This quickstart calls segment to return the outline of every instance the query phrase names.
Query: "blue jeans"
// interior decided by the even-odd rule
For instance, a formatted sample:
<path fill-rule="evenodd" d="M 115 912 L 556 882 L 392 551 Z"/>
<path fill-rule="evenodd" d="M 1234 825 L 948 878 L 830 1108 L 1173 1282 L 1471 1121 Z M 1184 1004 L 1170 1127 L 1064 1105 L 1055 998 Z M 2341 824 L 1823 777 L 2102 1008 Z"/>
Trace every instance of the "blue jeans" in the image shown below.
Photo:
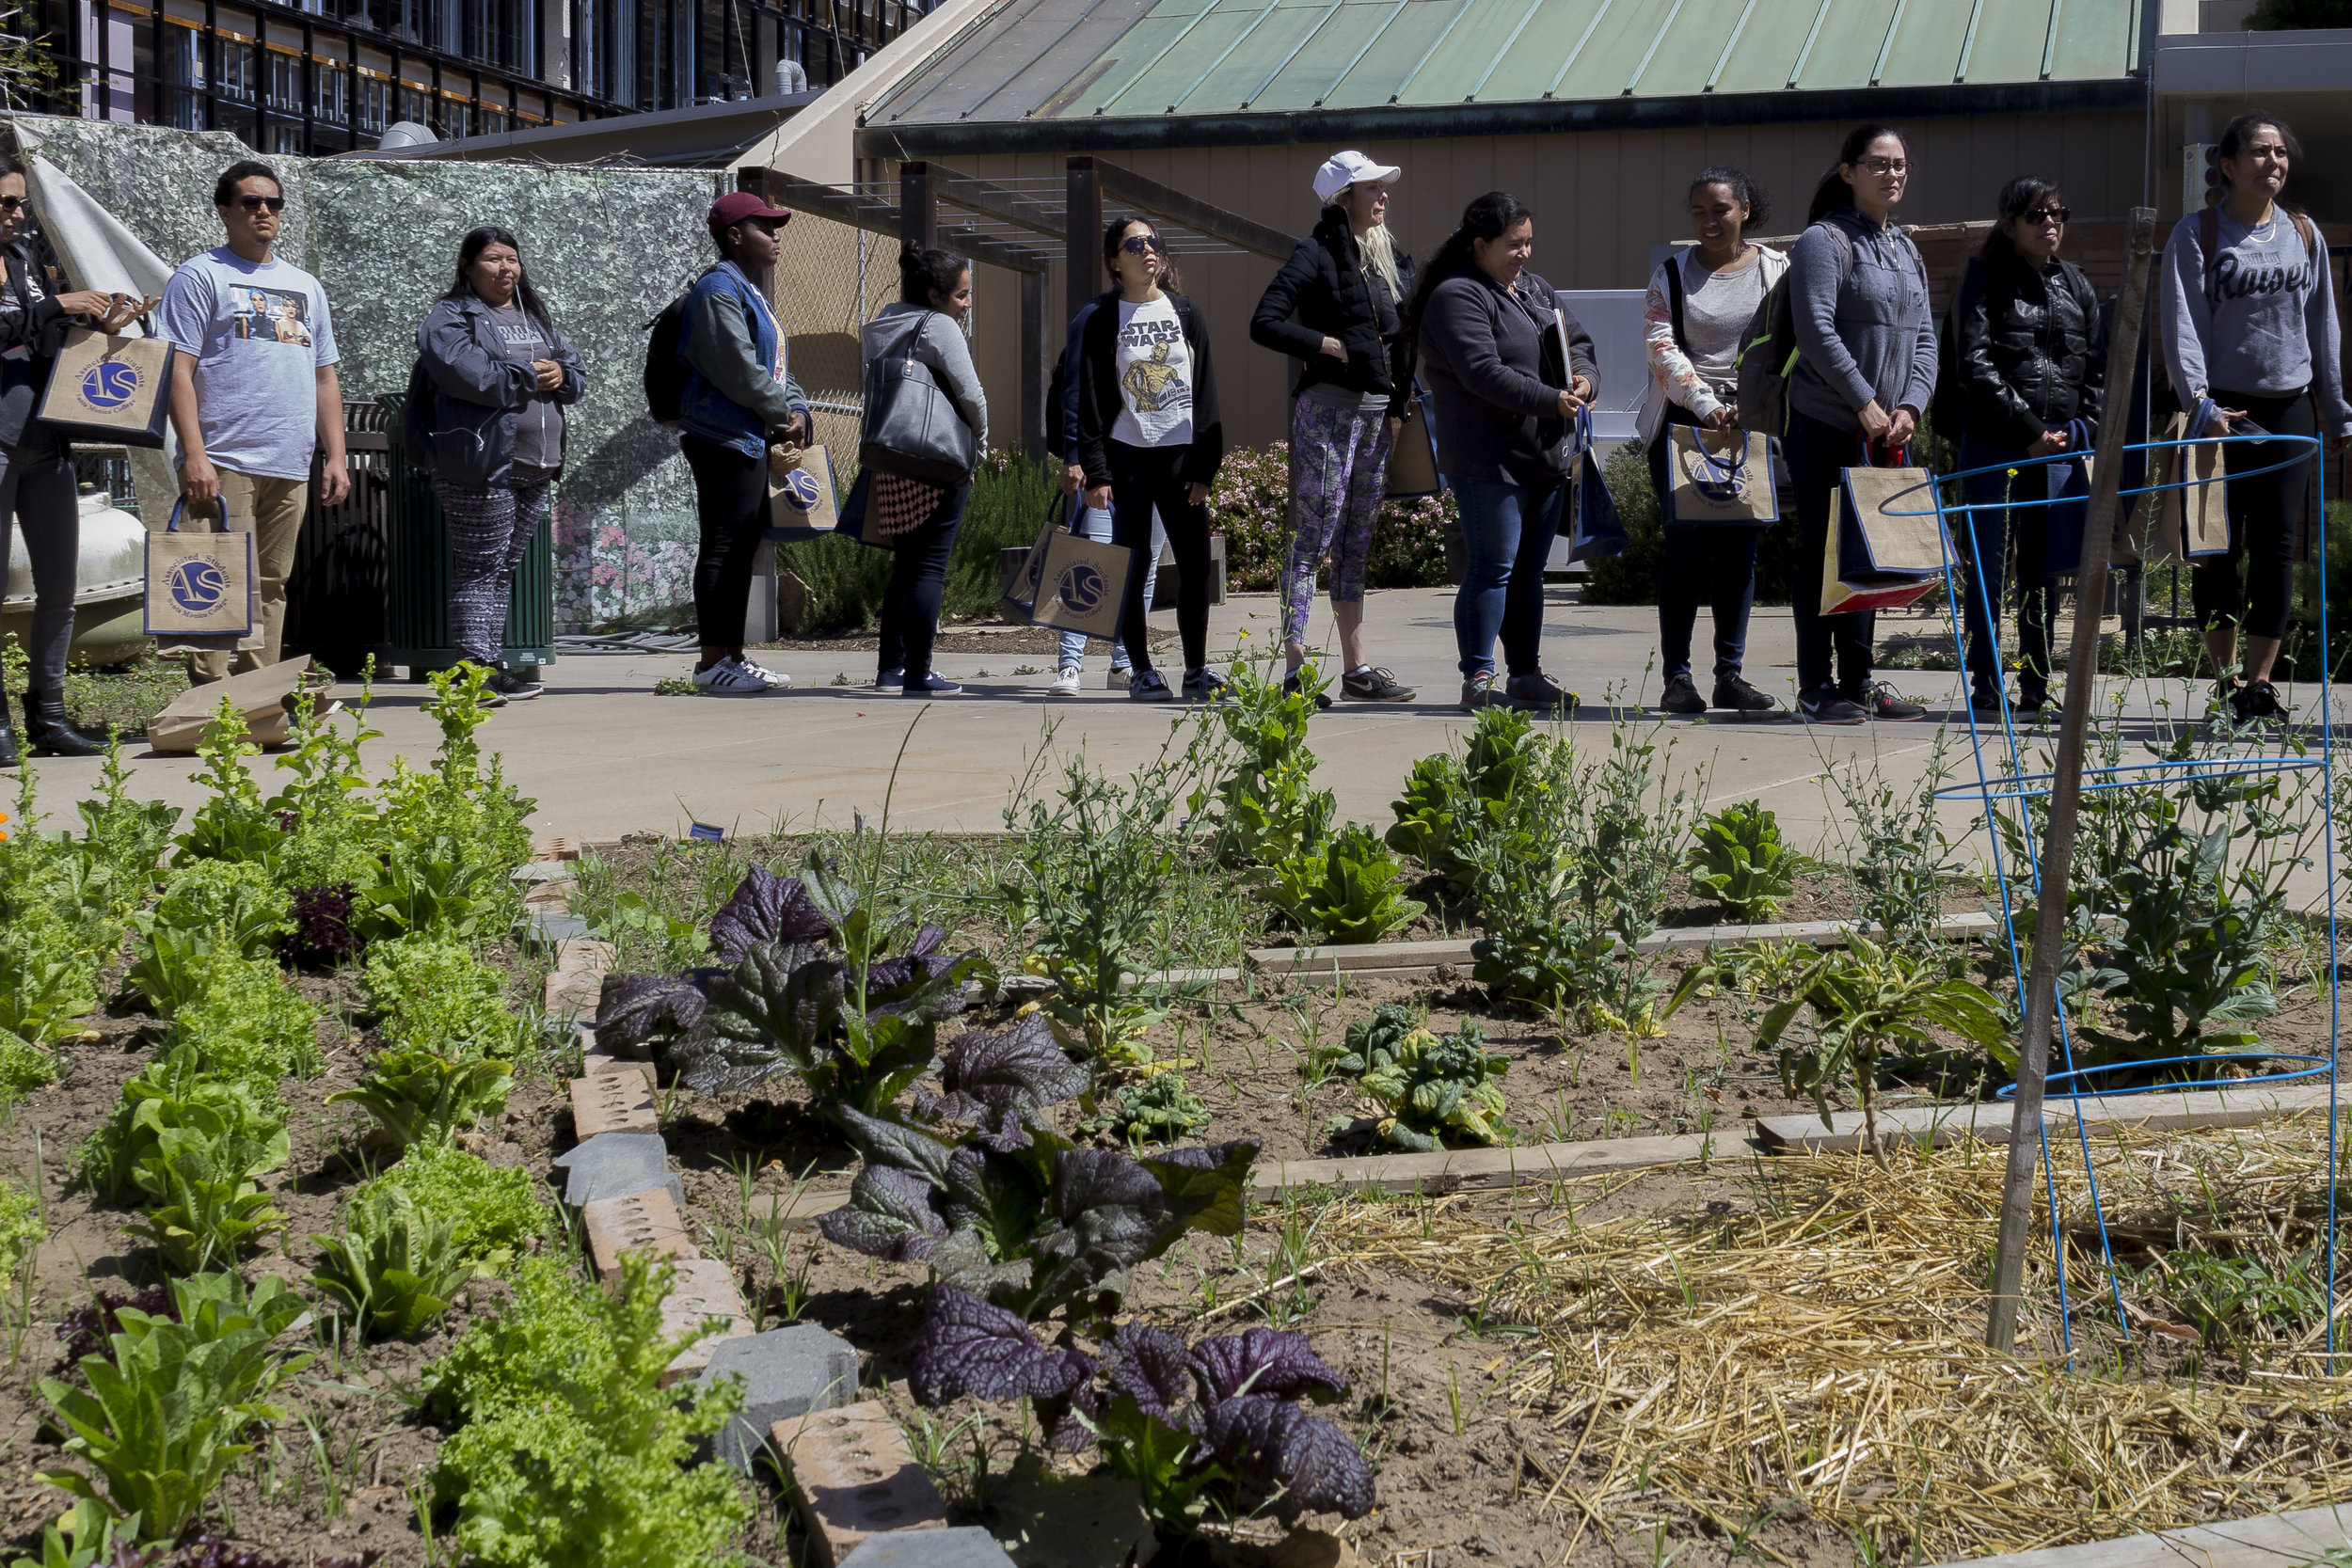
<path fill-rule="evenodd" d="M 1108 508 L 1081 508 L 1076 531 L 1083 537 L 1101 544 L 1112 541 L 1112 515 Z M 1159 561 L 1166 540 L 1165 529 L 1155 512 L 1145 575 L 1144 602 L 1147 607 L 1152 603 Z M 1089 639 L 1084 633 L 1066 631 L 1061 634 L 1057 669 L 1080 669 Z M 1129 669 L 1129 656 L 1123 641 L 1113 641 L 1109 666 L 1114 671 Z"/>
<path fill-rule="evenodd" d="M 2007 473 L 1994 472 L 1961 481 L 1966 504 L 1994 508 L 1964 515 L 1965 528 L 1953 528 L 1954 542 L 1965 557 L 1955 573 L 1960 584 L 1966 634 L 1965 663 L 1974 695 L 1988 696 L 2004 684 L 1994 648 L 2009 560 L 2013 547 L 2019 585 L 2020 697 L 2027 706 L 2037 706 L 2046 692 L 2052 656 L 2051 622 L 2055 608 L 2056 584 L 2046 566 L 2050 508 L 2042 505 L 2013 511 L 1997 503 L 2047 492 L 2053 466 L 2039 463 L 2019 469 L 2014 492 Z M 2026 449 L 1963 435 L 1958 459 L 1963 469 L 2021 461 Z"/>
<path fill-rule="evenodd" d="M 1494 673 L 1493 645 L 1500 633 L 1509 677 L 1515 678 L 1538 673 L 1543 612 L 1543 571 L 1560 518 L 1565 486 L 1557 483 L 1537 487 L 1489 482 L 1452 480 L 1465 541 L 1466 571 L 1454 611 L 1460 670 L 1466 677 Z"/>
<path fill-rule="evenodd" d="M 1712 606 L 1714 630 L 1714 675 L 1718 680 L 1740 674 L 1753 601 L 1756 558 L 1763 530 L 1703 525 L 1667 526 L 1658 581 L 1662 676 L 1666 680 L 1692 674 L 1692 638 L 1702 599 Z M 1662 519 L 1666 509 L 1667 427 L 1663 426 L 1645 452 Z"/>

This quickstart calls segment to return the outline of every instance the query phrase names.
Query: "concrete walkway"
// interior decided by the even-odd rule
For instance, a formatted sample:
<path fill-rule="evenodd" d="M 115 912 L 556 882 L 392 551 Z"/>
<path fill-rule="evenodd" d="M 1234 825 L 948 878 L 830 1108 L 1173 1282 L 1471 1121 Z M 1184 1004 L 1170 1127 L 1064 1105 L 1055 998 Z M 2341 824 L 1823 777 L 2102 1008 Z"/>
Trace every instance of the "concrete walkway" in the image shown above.
<path fill-rule="evenodd" d="M 1103 687 L 1104 653 L 1089 657 L 1085 695 L 1056 703 L 1043 695 L 1051 672 L 1013 676 L 1014 666 L 1051 664 L 1038 656 L 956 655 L 941 659 L 942 673 L 967 684 L 964 695 L 920 705 L 870 688 L 872 654 L 825 651 L 762 655 L 794 679 L 794 690 L 760 700 L 654 697 L 655 681 L 690 673 L 688 656 L 593 655 L 564 657 L 547 672 L 547 695 L 502 710 L 485 732 L 516 786 L 538 799 L 543 828 L 605 841 L 631 832 L 680 832 L 691 820 L 750 832 L 878 815 L 898 762 L 891 820 L 907 829 L 996 831 L 1012 784 L 1036 747 L 1082 748 L 1097 767 L 1121 773 L 1153 757 L 1184 708 L 1136 705 Z M 1932 710 L 1926 722 L 1816 730 L 1786 717 L 1767 721 L 1669 720 L 1660 729 L 1678 777 L 1702 768 L 1709 804 L 1756 798 L 1773 808 L 1797 845 L 1835 844 L 1844 815 L 1822 783 L 1827 761 L 1868 754 L 1891 782 L 1916 787 L 1947 722 L 1949 759 L 1957 770 L 1970 756 L 1958 674 L 1896 671 L 1886 678 Z M 1451 589 L 1375 593 L 1368 607 L 1372 657 L 1422 692 L 1418 702 L 1394 707 L 1343 704 L 1313 722 L 1318 784 L 1336 791 L 1342 816 L 1384 825 L 1413 760 L 1454 744 L 1469 719 L 1458 707 Z M 1604 740 L 1612 698 L 1629 706 L 1657 696 L 1655 610 L 1581 605 L 1576 588 L 1554 587 L 1546 629 L 1545 666 L 1585 699 L 1571 734 Z M 370 719 L 386 736 L 368 748 L 372 768 L 398 752 L 421 762 L 438 736 L 418 708 L 425 689 L 398 681 L 379 687 Z M 1756 610 L 1745 668 L 1757 686 L 1792 705 L 1794 640 L 1787 609 Z M 1240 646 L 1262 656 L 1275 650 L 1278 608 L 1270 595 L 1238 595 L 1213 613 L 1212 651 L 1220 661 Z M 132 759 L 140 790 L 185 806 L 199 800 L 193 760 L 145 753 Z M 60 815 L 96 782 L 96 762 L 40 762 L 44 806 Z M 2125 711 L 2144 719 L 2201 711 L 2182 683 L 2135 683 Z M 1881 617 L 1879 637 L 1935 632 L 1943 625 L 1906 613 Z M 1949 831 L 1964 835 L 1974 809 L 1956 803 L 1946 812 Z M 1328 636 L 1328 605 L 1319 605 L 1311 638 Z M 1711 659 L 1704 614 L 1697 646 L 1702 666 Z"/>

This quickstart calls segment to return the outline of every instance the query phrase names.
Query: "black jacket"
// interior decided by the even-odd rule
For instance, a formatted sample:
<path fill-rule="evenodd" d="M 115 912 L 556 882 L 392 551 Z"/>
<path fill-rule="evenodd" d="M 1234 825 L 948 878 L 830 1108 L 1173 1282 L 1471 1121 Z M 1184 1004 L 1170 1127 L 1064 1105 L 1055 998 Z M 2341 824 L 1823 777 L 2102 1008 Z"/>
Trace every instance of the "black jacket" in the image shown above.
<path fill-rule="evenodd" d="M 407 444 L 410 458 L 448 483 L 471 488 L 502 485 L 510 479 L 519 415 L 538 394 L 532 366 L 507 358 L 486 303 L 469 293 L 458 298 L 437 300 L 416 332 L 419 353 L 411 377 Z M 546 395 L 560 406 L 576 404 L 584 391 L 584 368 L 574 347 L 548 323 L 540 323 L 551 343 L 547 356 L 564 371 L 560 388 Z"/>
<path fill-rule="evenodd" d="M 1115 293 L 1104 297 L 1086 321 L 1079 356 L 1077 462 L 1083 467 L 1089 487 L 1110 483 L 1108 450 L 1112 428 L 1124 404 L 1117 372 L 1116 345 L 1120 320 L 1119 298 Z M 1167 297 L 1172 302 L 1191 359 L 1193 435 L 1179 477 L 1184 483 L 1212 483 L 1221 465 L 1224 450 L 1221 419 L 1205 321 L 1197 305 L 1186 295 L 1170 293 Z"/>
<path fill-rule="evenodd" d="M 1563 364 L 1558 333 L 1550 329 L 1555 307 L 1565 314 L 1573 370 L 1597 388 L 1599 379 L 1590 335 L 1543 277 L 1522 272 L 1514 294 L 1474 266 L 1436 285 L 1416 334 L 1434 402 L 1438 469 L 1450 479 L 1538 486 L 1554 483 L 1569 471 L 1568 424 L 1558 416 L 1558 393 L 1569 385 L 1571 366 Z"/>
<path fill-rule="evenodd" d="M 1359 249 L 1341 208 L 1327 206 L 1312 233 L 1301 241 L 1266 288 L 1253 316 L 1250 331 L 1254 343 L 1303 359 L 1303 368 L 1291 392 L 1294 397 L 1313 384 L 1332 384 L 1359 393 L 1410 393 L 1415 357 L 1400 331 L 1382 338 Z M 1400 315 L 1415 288 L 1416 275 L 1410 256 L 1400 249 L 1395 253 L 1399 288 L 1395 307 Z M 1338 339 L 1347 353 L 1344 364 L 1320 352 L 1324 338 Z"/>
<path fill-rule="evenodd" d="M 29 456 L 59 451 L 65 445 L 34 415 L 68 331 L 76 322 L 62 311 L 38 271 L 40 264 L 28 241 L 21 239 L 0 248 L 0 261 L 5 261 L 6 292 L 0 298 L 0 447 Z M 40 298 L 31 298 L 31 287 L 37 283 L 43 289 Z"/>
<path fill-rule="evenodd" d="M 2080 417 L 2096 428 L 2105 370 L 2105 339 L 2096 294 L 2079 267 L 2059 260 L 2036 272 L 2011 258 L 1979 258 L 1968 262 L 1954 307 L 1958 370 L 1963 393 L 1962 417 L 1968 434 L 1996 445 L 2020 448 Z"/>

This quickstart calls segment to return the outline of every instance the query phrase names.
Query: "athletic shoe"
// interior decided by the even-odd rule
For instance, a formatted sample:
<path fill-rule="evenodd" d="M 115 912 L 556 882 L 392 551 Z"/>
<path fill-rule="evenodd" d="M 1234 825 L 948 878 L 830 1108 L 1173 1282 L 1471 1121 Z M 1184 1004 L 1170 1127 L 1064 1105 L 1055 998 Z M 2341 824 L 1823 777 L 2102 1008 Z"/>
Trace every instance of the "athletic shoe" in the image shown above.
<path fill-rule="evenodd" d="M 496 694 L 501 703 L 507 700 L 530 700 L 543 693 L 544 688 L 540 683 L 516 675 L 501 668 L 491 673 L 485 686 L 485 691 Z"/>
<path fill-rule="evenodd" d="M 897 689 L 904 686 L 904 672 L 902 667 L 892 667 L 879 672 L 874 683 L 875 689 Z"/>
<path fill-rule="evenodd" d="M 1286 696 L 1295 696 L 1300 691 L 1302 684 L 1300 672 L 1294 671 L 1286 675 L 1281 685 L 1282 693 Z M 1333 706 L 1332 700 L 1326 690 L 1318 690 L 1315 694 L 1315 702 L 1318 711 L 1327 710 Z"/>
<path fill-rule="evenodd" d="M 1465 676 L 1461 689 L 1460 705 L 1466 710 L 1472 711 L 1486 707 L 1510 705 L 1510 700 L 1497 685 L 1491 671 Z"/>
<path fill-rule="evenodd" d="M 2046 725 L 2056 724 L 2063 716 L 2063 704 L 2055 696 L 2046 692 L 2036 698 L 2020 695 L 2015 708 L 2029 723 Z"/>
<path fill-rule="evenodd" d="M 740 662 L 745 670 L 756 677 L 766 682 L 771 689 L 789 689 L 791 682 L 790 677 L 787 674 L 773 671 L 748 658 L 742 658 Z"/>
<path fill-rule="evenodd" d="M 1776 700 L 1747 682 L 1738 673 L 1715 679 L 1711 705 L 1716 708 L 1750 713 L 1779 712 L 1779 705 Z"/>
<path fill-rule="evenodd" d="M 1998 692 L 1972 691 L 1969 701 L 1970 709 L 1978 719 L 1989 721 L 1996 721 L 2001 717 L 2002 705 Z"/>
<path fill-rule="evenodd" d="M 1115 666 L 1108 671 L 1105 685 L 1107 689 L 1118 691 L 1125 691 L 1129 689 L 1132 677 L 1132 669 L 1124 666 Z"/>
<path fill-rule="evenodd" d="M 2265 721 L 2286 722 L 2291 719 L 2290 711 L 2280 703 L 2275 687 L 2268 680 L 2251 680 L 2237 688 L 2230 699 L 2231 711 L 2235 720 L 2242 723 Z"/>
<path fill-rule="evenodd" d="M 707 667 L 694 672 L 692 680 L 700 695 L 715 697 L 755 697 L 768 695 L 775 689 L 749 671 L 733 656 L 725 656 Z"/>
<path fill-rule="evenodd" d="M 1383 667 L 1366 666 L 1344 674 L 1342 683 L 1342 693 L 1351 701 L 1380 703 L 1405 703 L 1412 701 L 1417 695 L 1416 690 L 1397 681 L 1391 671 Z"/>
<path fill-rule="evenodd" d="M 1164 703 L 1173 701 L 1174 695 L 1161 675 L 1153 669 L 1134 673 L 1126 689 L 1132 701 L 1152 703 Z"/>
<path fill-rule="evenodd" d="M 960 695 L 963 689 L 958 684 L 942 677 L 934 672 L 901 684 L 901 695 L 914 697 Z"/>
<path fill-rule="evenodd" d="M 1659 705 L 1664 712 L 1684 715 L 1698 715 L 1707 711 L 1708 704 L 1699 696 L 1692 676 L 1686 673 L 1670 677 L 1665 684 Z"/>
<path fill-rule="evenodd" d="M 1228 684 L 1215 672 L 1204 667 L 1198 671 L 1186 671 L 1182 681 L 1182 696 L 1186 703 L 1213 703 L 1222 700 L 1228 693 Z"/>
<path fill-rule="evenodd" d="M 1905 699 L 1890 686 L 1883 682 L 1873 681 L 1866 684 L 1855 701 L 1872 720 L 1883 721 L 1906 721 L 1923 719 L 1927 711 L 1923 705 Z"/>
<path fill-rule="evenodd" d="M 1079 694 L 1081 682 L 1080 671 L 1074 667 L 1062 667 L 1057 673 L 1049 689 L 1049 695 L 1055 697 L 1074 697 Z"/>
<path fill-rule="evenodd" d="M 1581 704 L 1578 694 L 1563 688 L 1548 674 L 1538 672 L 1511 678 L 1504 689 L 1506 696 L 1514 705 L 1532 711 L 1555 714 L 1573 713 Z"/>
<path fill-rule="evenodd" d="M 1847 699 L 1833 690 L 1798 698 L 1798 710 L 1806 722 L 1828 725 L 1857 726 L 1867 722 L 1869 714 L 1861 705 Z"/>

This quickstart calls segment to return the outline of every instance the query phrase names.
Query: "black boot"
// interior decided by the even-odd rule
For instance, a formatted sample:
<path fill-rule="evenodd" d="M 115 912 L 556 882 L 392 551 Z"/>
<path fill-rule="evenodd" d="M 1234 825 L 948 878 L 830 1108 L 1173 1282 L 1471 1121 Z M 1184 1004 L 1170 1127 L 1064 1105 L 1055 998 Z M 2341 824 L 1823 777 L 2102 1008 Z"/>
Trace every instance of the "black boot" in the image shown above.
<path fill-rule="evenodd" d="M 61 690 L 36 691 L 28 689 L 25 695 L 25 741 L 36 756 L 84 757 L 101 754 L 105 747 L 75 730 L 66 718 Z"/>
<path fill-rule="evenodd" d="M 10 726 L 6 696 L 0 693 L 0 768 L 11 768 L 20 765 L 22 758 L 16 736 Z"/>

